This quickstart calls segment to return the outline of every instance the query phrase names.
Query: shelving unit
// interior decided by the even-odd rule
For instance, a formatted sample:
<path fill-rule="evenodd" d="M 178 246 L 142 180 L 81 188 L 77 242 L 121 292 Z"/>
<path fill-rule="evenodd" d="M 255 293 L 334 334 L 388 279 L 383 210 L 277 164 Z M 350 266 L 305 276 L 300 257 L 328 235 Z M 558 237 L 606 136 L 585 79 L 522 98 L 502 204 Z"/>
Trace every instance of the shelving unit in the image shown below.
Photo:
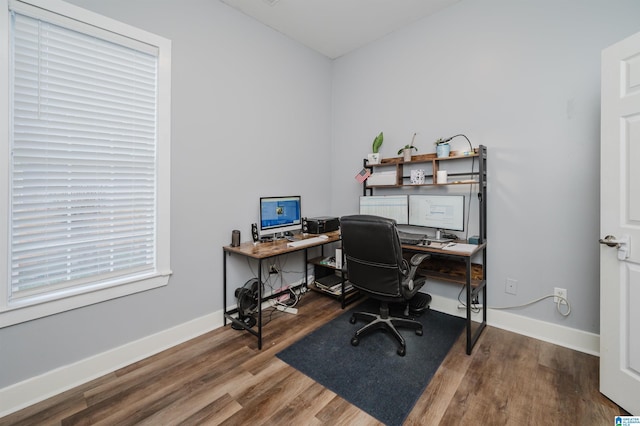
<path fill-rule="evenodd" d="M 345 268 L 341 269 L 336 268 L 335 263 L 329 263 L 326 261 L 327 257 L 319 256 L 308 260 L 308 263 L 314 265 L 314 274 L 315 280 L 325 278 L 332 275 L 337 276 L 336 283 L 340 284 L 339 291 L 331 291 L 317 285 L 315 281 L 307 286 L 308 288 L 326 295 L 339 299 L 343 308 L 350 303 L 357 299 L 360 295 L 358 291 L 350 285 L 348 281 Z"/>
<path fill-rule="evenodd" d="M 464 151 L 453 151 L 449 157 L 443 157 L 439 158 L 433 153 L 412 156 L 412 160 L 406 163 L 402 157 L 383 158 L 379 164 L 370 164 L 364 159 L 364 167 L 371 169 L 372 174 L 376 171 L 395 171 L 396 178 L 394 183 L 381 185 L 372 185 L 364 184 L 365 189 L 384 188 L 396 188 L 407 186 L 458 185 L 463 184 L 476 183 L 480 180 L 479 176 L 479 172 L 457 173 L 448 176 L 463 177 L 467 178 L 443 184 L 439 184 L 435 182 L 435 177 L 437 173 L 441 168 L 441 163 L 453 162 L 475 158 L 481 158 L 484 151 L 486 157 L 486 147 L 482 146 L 475 151 L 471 153 Z M 407 183 L 410 177 L 404 173 L 404 169 L 420 164 L 430 168 L 431 173 L 424 176 L 432 181 L 421 184 L 415 184 Z"/>
<path fill-rule="evenodd" d="M 403 157 L 383 158 L 380 164 L 369 164 L 365 158 L 362 165 L 371 171 L 372 177 L 377 173 L 395 173 L 395 179 L 392 184 L 376 185 L 369 184 L 369 178 L 363 184 L 363 196 L 373 195 L 375 189 L 403 189 L 425 187 L 438 187 L 462 185 L 478 185 L 479 211 L 478 217 L 480 242 L 484 242 L 486 238 L 486 200 L 487 178 L 487 146 L 481 145 L 472 152 L 462 151 L 452 151 L 449 157 L 443 157 L 439 158 L 433 153 L 412 156 L 411 162 L 405 162 Z M 436 183 L 436 175 L 439 170 L 444 170 L 444 165 L 465 164 L 462 162 L 467 162 L 471 165 L 477 162 L 477 170 L 473 167 L 466 171 L 459 168 L 448 174 L 449 183 Z M 410 184 L 410 176 L 407 172 L 416 167 L 425 167 L 425 184 Z"/>

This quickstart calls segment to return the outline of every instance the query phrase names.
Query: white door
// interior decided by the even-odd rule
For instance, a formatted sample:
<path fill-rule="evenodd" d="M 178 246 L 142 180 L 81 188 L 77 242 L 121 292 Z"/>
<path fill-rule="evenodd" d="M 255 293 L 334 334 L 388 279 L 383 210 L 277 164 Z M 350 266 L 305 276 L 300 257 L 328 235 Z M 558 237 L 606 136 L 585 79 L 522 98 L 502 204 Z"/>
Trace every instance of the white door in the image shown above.
<path fill-rule="evenodd" d="M 600 299 L 600 391 L 633 415 L 640 415 L 640 32 L 604 50 L 602 56 L 601 131 L 601 200 Z M 604 244 L 605 238 L 610 244 Z"/>

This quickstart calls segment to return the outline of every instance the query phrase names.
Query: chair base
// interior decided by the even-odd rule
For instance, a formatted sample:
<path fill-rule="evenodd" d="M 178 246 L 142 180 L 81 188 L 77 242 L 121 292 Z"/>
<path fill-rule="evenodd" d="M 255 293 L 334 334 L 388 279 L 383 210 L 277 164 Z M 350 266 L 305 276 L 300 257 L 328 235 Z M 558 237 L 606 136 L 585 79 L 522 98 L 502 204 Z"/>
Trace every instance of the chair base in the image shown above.
<path fill-rule="evenodd" d="M 388 305 L 382 301 L 379 314 L 364 312 L 354 312 L 349 320 L 353 324 L 358 320 L 370 321 L 366 325 L 357 331 L 351 341 L 351 345 L 356 346 L 359 344 L 360 338 L 365 336 L 377 330 L 381 329 L 390 333 L 398 341 L 398 347 L 397 351 L 398 355 L 403 356 L 406 354 L 406 343 L 404 339 L 397 329 L 399 327 L 413 329 L 417 335 L 423 335 L 423 327 L 421 323 L 410 318 L 393 317 L 389 316 L 389 312 Z"/>
<path fill-rule="evenodd" d="M 392 312 L 401 313 L 405 316 L 417 317 L 421 316 L 425 312 L 429 311 L 432 299 L 431 295 L 424 293 L 418 292 L 406 303 L 394 303 L 390 304 L 390 309 Z"/>

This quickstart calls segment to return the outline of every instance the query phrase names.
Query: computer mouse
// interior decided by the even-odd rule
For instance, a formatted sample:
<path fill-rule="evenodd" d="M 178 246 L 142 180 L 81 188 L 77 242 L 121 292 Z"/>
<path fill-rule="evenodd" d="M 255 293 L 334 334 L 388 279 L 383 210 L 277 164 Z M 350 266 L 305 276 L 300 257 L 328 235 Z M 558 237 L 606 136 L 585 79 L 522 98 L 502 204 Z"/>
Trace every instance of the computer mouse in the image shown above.
<path fill-rule="evenodd" d="M 319 235 L 318 237 L 322 239 L 328 239 L 328 236 L 326 235 Z"/>

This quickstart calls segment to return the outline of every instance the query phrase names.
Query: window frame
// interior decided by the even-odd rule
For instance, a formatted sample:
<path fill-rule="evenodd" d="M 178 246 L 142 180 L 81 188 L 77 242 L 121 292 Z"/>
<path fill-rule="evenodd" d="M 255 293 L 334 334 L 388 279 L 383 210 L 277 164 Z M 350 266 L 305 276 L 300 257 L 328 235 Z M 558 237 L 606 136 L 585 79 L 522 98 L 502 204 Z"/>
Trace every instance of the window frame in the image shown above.
<path fill-rule="evenodd" d="M 0 49 L 0 99 L 7 100 L 0 103 L 0 128 L 8 130 L 1 138 L 0 157 L 0 170 L 5 170 L 0 176 L 0 251 L 0 328 L 46 316 L 167 285 L 171 274 L 170 263 L 170 190 L 171 56 L 171 41 L 159 36 L 58 0 L 0 0 L 0 45 L 9 46 L 10 35 L 9 9 L 28 11 L 37 10 L 39 15 L 53 14 L 52 18 L 59 15 L 157 47 L 158 51 L 157 133 L 156 218 L 156 267 L 154 273 L 143 278 L 126 279 L 118 278 L 92 286 L 81 286 L 45 293 L 41 296 L 24 301 L 13 301 L 9 299 L 10 273 L 9 257 L 10 241 L 10 187 L 10 151 L 9 147 L 11 99 L 11 90 L 9 78 L 10 54 L 9 49 Z"/>

